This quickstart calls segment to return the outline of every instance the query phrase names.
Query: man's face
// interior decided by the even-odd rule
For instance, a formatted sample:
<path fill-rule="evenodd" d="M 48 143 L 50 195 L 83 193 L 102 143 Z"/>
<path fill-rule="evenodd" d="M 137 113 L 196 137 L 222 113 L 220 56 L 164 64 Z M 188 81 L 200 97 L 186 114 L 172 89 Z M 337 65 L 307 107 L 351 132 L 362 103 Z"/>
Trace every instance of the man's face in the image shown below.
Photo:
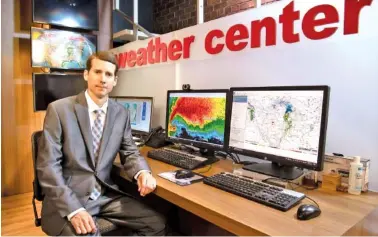
<path fill-rule="evenodd" d="M 116 66 L 112 63 L 95 58 L 92 61 L 92 66 L 90 70 L 84 70 L 84 78 L 88 83 L 88 90 L 95 96 L 99 99 L 106 97 L 110 93 L 117 82 L 117 78 L 114 73 L 116 68 Z"/>

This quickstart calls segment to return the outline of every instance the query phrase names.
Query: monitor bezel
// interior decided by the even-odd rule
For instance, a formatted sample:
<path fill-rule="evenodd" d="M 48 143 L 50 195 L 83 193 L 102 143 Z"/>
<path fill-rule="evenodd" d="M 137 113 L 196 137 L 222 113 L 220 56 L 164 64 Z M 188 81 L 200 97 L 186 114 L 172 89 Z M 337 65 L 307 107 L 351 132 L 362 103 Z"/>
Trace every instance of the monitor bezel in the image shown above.
<path fill-rule="evenodd" d="M 95 47 L 96 45 L 95 53 L 99 52 L 98 51 L 98 35 L 85 32 L 79 32 L 66 30 L 58 29 L 54 29 L 52 28 L 48 29 L 37 27 L 33 27 L 33 25 L 30 29 L 30 64 L 32 68 L 45 68 L 54 70 L 69 71 L 78 72 L 82 72 L 86 70 L 86 67 L 82 68 L 68 68 L 50 67 L 34 66 L 33 63 L 33 57 L 32 59 L 33 51 L 33 44 L 32 33 L 32 29 L 41 29 L 47 31 L 62 31 L 75 33 L 85 35 L 94 36 L 96 40 L 96 42 Z"/>
<path fill-rule="evenodd" d="M 63 77 L 67 75 L 83 75 L 80 73 L 32 73 L 32 84 L 33 102 L 33 111 L 36 112 L 41 112 L 46 111 L 47 107 L 43 110 L 37 110 L 36 105 L 36 90 L 35 85 L 36 75 L 46 75 L 61 76 Z"/>
<path fill-rule="evenodd" d="M 233 100 L 234 92 L 241 91 L 323 91 L 323 96 L 321 122 L 320 133 L 318 145 L 318 153 L 317 162 L 314 164 L 297 161 L 297 160 L 290 158 L 254 151 L 232 147 L 228 144 L 228 150 L 231 152 L 273 162 L 275 162 L 282 165 L 293 166 L 300 168 L 305 168 L 310 170 L 321 171 L 323 170 L 324 156 L 325 150 L 326 138 L 328 119 L 328 115 L 330 91 L 330 87 L 325 85 L 319 85 L 317 86 L 283 86 L 261 87 L 234 87 L 230 88 L 229 116 L 227 120 L 229 124 L 229 136 L 231 133 L 231 123 Z"/>
<path fill-rule="evenodd" d="M 32 3 L 32 21 L 33 23 L 42 24 L 47 24 L 55 26 L 59 26 L 68 28 L 73 29 L 81 29 L 91 31 L 99 31 L 99 19 L 100 21 L 99 15 L 100 17 L 99 10 L 99 4 L 98 0 L 96 2 L 97 21 L 97 26 L 96 24 L 95 28 L 87 27 L 75 27 L 69 26 L 62 24 L 50 23 L 52 22 L 36 21 L 35 18 L 35 10 L 34 12 L 35 6 L 35 0 L 33 0 Z"/>
<path fill-rule="evenodd" d="M 220 151 L 224 151 L 227 149 L 229 136 L 228 131 L 229 133 L 229 124 L 227 120 L 229 116 L 228 104 L 230 99 L 230 90 L 228 89 L 204 89 L 202 90 L 168 90 L 167 92 L 166 109 L 166 113 L 165 134 L 166 140 L 175 143 L 179 143 L 194 146 L 199 148 L 210 149 Z M 225 124 L 224 137 L 224 141 L 223 145 L 219 145 L 210 143 L 206 143 L 194 141 L 186 140 L 187 139 L 175 138 L 169 137 L 168 131 L 169 115 L 169 95 L 172 93 L 225 93 L 226 95 L 226 102 L 225 109 L 226 107 L 225 116 Z"/>
<path fill-rule="evenodd" d="M 152 126 L 153 113 L 154 109 L 153 110 L 154 102 L 154 97 L 138 96 L 110 96 L 108 97 L 114 100 L 114 101 L 118 103 L 117 99 L 131 99 L 146 100 L 150 100 L 151 102 L 151 108 L 150 115 L 151 113 L 149 125 L 149 130 L 148 132 L 139 130 L 133 129 L 132 130 L 133 133 L 142 134 L 147 134 L 151 132 Z"/>

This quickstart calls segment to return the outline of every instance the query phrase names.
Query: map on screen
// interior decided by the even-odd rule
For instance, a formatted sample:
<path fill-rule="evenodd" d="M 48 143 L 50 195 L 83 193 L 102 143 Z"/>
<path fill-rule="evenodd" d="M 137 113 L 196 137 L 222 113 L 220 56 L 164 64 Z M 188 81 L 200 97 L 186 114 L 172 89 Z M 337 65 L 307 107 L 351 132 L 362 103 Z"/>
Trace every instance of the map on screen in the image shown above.
<path fill-rule="evenodd" d="M 151 127 L 152 111 L 152 98 L 142 98 L 144 97 L 138 98 L 125 97 L 121 98 L 118 98 L 117 101 L 119 103 L 129 111 L 130 115 L 130 124 L 133 131 L 148 132 L 150 132 Z"/>
<path fill-rule="evenodd" d="M 233 101 L 230 131 L 230 146 L 237 148 L 250 150 L 258 152 L 283 156 L 308 162 L 316 163 L 319 149 L 319 140 L 321 128 L 323 93 L 322 91 L 236 91 L 233 96 Z"/>
<path fill-rule="evenodd" d="M 220 145 L 224 145 L 225 131 L 226 101 L 226 93 L 197 93 L 199 94 L 191 93 L 186 94 L 184 93 L 171 93 L 169 99 L 168 136 L 170 137 Z"/>
<path fill-rule="evenodd" d="M 40 67 L 64 69 L 85 69 L 88 57 L 96 51 L 97 39 L 95 35 L 84 34 L 80 33 L 60 30 L 43 29 L 37 28 L 32 28 L 31 32 L 32 42 L 32 67 Z"/>

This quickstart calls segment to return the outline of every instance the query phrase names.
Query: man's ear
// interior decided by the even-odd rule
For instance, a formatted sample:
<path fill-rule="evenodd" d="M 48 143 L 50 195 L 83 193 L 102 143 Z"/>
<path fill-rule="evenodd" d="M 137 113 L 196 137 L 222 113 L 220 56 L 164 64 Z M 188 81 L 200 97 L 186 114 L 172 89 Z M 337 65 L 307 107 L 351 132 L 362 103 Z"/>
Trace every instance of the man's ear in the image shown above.
<path fill-rule="evenodd" d="M 84 70 L 84 74 L 83 74 L 85 81 L 88 81 L 88 72 L 89 74 L 88 70 Z"/>
<path fill-rule="evenodd" d="M 118 77 L 119 76 L 115 76 L 113 83 L 113 86 L 116 86 L 117 85 Z"/>

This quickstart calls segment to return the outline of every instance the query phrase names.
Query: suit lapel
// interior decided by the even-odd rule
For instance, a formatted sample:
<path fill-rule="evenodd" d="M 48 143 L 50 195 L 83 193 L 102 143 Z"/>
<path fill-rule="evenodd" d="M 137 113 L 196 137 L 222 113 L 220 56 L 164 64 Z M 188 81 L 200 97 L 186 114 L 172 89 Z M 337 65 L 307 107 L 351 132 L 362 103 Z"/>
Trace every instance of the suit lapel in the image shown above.
<path fill-rule="evenodd" d="M 79 122 L 80 129 L 86 144 L 86 147 L 90 156 L 92 163 L 93 169 L 95 166 L 95 162 L 93 150 L 93 143 L 92 134 L 90 126 L 90 121 L 88 111 L 88 106 L 86 101 L 84 91 L 77 96 L 77 102 L 75 105 L 75 111 L 77 118 Z"/>
<path fill-rule="evenodd" d="M 118 109 L 117 107 L 112 100 L 109 99 L 108 106 L 104 128 L 102 137 L 101 142 L 98 160 L 97 163 L 97 167 L 100 162 L 106 149 L 108 143 L 110 138 L 115 121 L 116 117 L 118 113 Z"/>

